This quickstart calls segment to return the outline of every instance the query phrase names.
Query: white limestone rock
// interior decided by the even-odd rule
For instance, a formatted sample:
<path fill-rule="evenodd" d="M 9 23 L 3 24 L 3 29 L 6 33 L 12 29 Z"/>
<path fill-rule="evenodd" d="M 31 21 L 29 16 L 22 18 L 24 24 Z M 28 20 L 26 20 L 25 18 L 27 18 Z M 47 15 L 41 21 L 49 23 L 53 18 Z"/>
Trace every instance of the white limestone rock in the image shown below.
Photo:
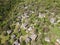
<path fill-rule="evenodd" d="M 13 34 L 14 35 L 11 35 L 12 40 L 13 39 L 17 36 Z"/>
<path fill-rule="evenodd" d="M 20 36 L 19 40 L 20 40 L 21 43 L 23 36 Z"/>
<path fill-rule="evenodd" d="M 21 28 L 27 29 L 27 27 L 28 23 L 22 23 Z"/>
<path fill-rule="evenodd" d="M 17 40 L 12 44 L 15 45 L 20 45 L 20 42 L 19 44 Z"/>
<path fill-rule="evenodd" d="M 17 27 L 19 24 L 20 26 L 19 22 L 16 22 Z"/>
<path fill-rule="evenodd" d="M 27 9 L 28 7 L 29 6 L 25 6 L 24 9 Z"/>
<path fill-rule="evenodd" d="M 57 20 L 57 24 L 58 22 L 59 24 L 60 20 Z"/>
<path fill-rule="evenodd" d="M 53 24 L 54 24 L 55 20 L 55 18 L 50 18 L 50 23 Z"/>
<path fill-rule="evenodd" d="M 45 14 L 39 13 L 39 17 L 38 15 L 39 18 L 44 18 L 45 16 Z"/>
<path fill-rule="evenodd" d="M 7 30 L 7 32 L 9 35 L 12 31 L 11 30 Z"/>
<path fill-rule="evenodd" d="M 25 18 L 30 17 L 26 14 L 29 14 L 25 12 L 24 15 Z"/>
<path fill-rule="evenodd" d="M 29 26 L 28 31 L 31 31 L 32 29 L 32 27 L 30 27 Z"/>
<path fill-rule="evenodd" d="M 60 44 L 60 39 L 55 40 Z"/>
<path fill-rule="evenodd" d="M 55 13 L 53 12 L 50 14 L 55 15 Z"/>
<path fill-rule="evenodd" d="M 36 13 L 34 11 L 30 11 L 32 13 Z"/>
<path fill-rule="evenodd" d="M 33 33 L 30 37 L 32 40 L 35 40 L 37 36 L 37 35 Z"/>
<path fill-rule="evenodd" d="M 17 18 L 20 19 L 22 17 L 18 16 Z"/>
<path fill-rule="evenodd" d="M 27 37 L 25 41 L 26 43 L 30 42 L 30 39 L 28 38 Z"/>
<path fill-rule="evenodd" d="M 45 37 L 45 41 L 47 42 L 51 42 L 50 41 L 49 37 Z"/>

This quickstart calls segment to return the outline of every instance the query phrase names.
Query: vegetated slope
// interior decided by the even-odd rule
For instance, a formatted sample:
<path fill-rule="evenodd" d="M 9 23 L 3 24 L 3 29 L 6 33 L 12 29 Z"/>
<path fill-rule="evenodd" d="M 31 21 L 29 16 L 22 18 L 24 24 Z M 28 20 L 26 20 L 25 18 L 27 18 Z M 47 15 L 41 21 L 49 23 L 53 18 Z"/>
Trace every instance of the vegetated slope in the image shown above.
<path fill-rule="evenodd" d="M 10 45 L 11 45 L 16 42 L 18 42 L 18 44 L 23 45 L 41 45 L 39 44 L 46 45 L 54 45 L 57 39 L 59 39 L 60 37 L 59 32 L 60 34 L 60 27 L 59 29 L 60 25 L 60 21 L 59 23 L 60 17 L 60 0 L 22 0 L 24 1 L 20 0 L 1 0 L 0 3 L 1 1 L 0 12 L 0 39 L 1 37 L 0 44 L 3 45 L 1 44 L 6 45 L 8 45 L 10 42 Z M 18 40 L 21 42 L 16 41 Z"/>

